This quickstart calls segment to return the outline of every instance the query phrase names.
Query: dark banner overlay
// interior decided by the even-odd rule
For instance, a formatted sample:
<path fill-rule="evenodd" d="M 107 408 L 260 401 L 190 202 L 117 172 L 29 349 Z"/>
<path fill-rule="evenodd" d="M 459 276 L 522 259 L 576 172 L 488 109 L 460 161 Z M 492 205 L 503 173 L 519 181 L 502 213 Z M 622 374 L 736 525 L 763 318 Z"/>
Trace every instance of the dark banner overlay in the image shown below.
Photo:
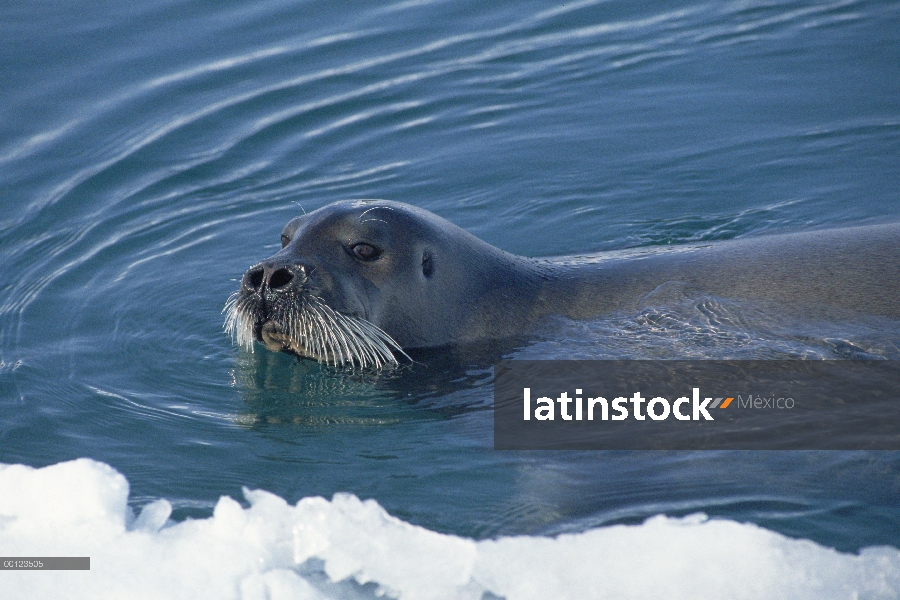
<path fill-rule="evenodd" d="M 494 397 L 494 448 L 500 450 L 525 449 L 658 449 L 662 450 L 727 449 L 865 449 L 900 450 L 900 361 L 521 361 L 499 361 L 495 366 Z"/>
<path fill-rule="evenodd" d="M 0 570 L 90 570 L 90 557 L 0 557 Z"/>

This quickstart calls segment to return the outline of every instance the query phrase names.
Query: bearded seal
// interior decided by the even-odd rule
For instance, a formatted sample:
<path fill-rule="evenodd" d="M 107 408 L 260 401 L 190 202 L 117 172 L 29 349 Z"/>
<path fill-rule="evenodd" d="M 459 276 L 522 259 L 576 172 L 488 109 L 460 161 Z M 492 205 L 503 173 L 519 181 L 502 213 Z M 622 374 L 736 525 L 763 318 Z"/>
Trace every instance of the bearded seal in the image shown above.
<path fill-rule="evenodd" d="M 290 221 L 281 232 L 281 251 L 249 269 L 226 305 L 226 329 L 240 345 L 251 348 L 255 339 L 273 351 L 284 351 L 334 365 L 361 367 L 392 365 L 409 349 L 447 346 L 522 335 L 544 317 L 558 315 L 582 319 L 639 306 L 641 299 L 662 285 L 675 281 L 715 295 L 766 302 L 806 315 L 831 317 L 858 314 L 900 317 L 900 224 L 855 227 L 698 244 L 662 249 L 649 248 L 576 257 L 533 259 L 504 252 L 436 215 L 413 206 L 391 201 L 355 200 L 337 202 Z"/>

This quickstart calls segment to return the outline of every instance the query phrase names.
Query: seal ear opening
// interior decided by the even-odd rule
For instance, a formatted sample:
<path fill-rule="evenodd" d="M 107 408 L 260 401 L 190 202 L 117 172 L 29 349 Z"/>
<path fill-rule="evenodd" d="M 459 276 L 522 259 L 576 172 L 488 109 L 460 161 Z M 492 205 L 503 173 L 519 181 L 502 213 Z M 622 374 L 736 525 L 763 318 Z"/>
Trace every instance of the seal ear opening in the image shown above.
<path fill-rule="evenodd" d="M 427 278 L 431 278 L 433 274 L 434 270 L 434 266 L 433 257 L 430 251 L 426 250 L 423 252 L 422 263 L 422 269 L 423 275 Z"/>

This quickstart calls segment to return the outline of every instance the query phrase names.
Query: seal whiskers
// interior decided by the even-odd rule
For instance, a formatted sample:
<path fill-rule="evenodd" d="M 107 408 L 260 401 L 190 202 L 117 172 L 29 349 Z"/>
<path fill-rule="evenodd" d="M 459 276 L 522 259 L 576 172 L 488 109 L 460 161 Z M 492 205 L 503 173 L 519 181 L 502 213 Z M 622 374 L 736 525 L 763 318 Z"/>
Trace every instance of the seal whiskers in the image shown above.
<path fill-rule="evenodd" d="M 317 316 L 320 327 L 323 353 L 326 357 L 331 356 L 333 364 L 358 363 L 360 367 L 372 366 L 378 368 L 385 366 L 398 364 L 394 352 L 398 352 L 409 360 L 409 357 L 395 340 L 385 332 L 370 322 L 364 319 L 348 316 L 336 311 L 313 296 L 310 303 L 311 313 Z"/>
<path fill-rule="evenodd" d="M 253 352 L 253 343 L 254 339 L 252 319 L 247 310 L 247 305 L 250 299 L 241 296 L 239 291 L 231 294 L 228 299 L 222 312 L 226 314 L 226 320 L 224 326 L 226 333 L 241 347 L 249 349 Z"/>
<path fill-rule="evenodd" d="M 380 368 L 398 365 L 395 351 L 404 357 L 409 358 L 397 342 L 382 330 L 365 319 L 345 315 L 332 309 L 315 296 L 304 296 L 301 300 L 288 304 L 289 310 L 277 310 L 271 321 L 278 324 L 277 333 L 269 336 L 276 338 L 285 348 L 300 356 L 308 357 L 335 367 L 346 366 L 353 368 Z M 253 298 L 236 292 L 229 297 L 223 310 L 226 315 L 224 326 L 226 333 L 240 346 L 253 351 L 255 308 Z"/>

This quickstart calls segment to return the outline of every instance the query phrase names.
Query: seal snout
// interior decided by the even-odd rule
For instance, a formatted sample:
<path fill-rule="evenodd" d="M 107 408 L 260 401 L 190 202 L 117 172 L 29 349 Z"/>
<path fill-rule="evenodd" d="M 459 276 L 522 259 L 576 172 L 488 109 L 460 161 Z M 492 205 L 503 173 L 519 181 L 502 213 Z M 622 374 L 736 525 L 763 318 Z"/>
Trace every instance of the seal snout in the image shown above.
<path fill-rule="evenodd" d="M 270 291 L 278 293 L 294 291 L 300 288 L 307 278 L 305 266 L 300 265 L 277 263 L 262 263 L 248 270 L 242 278 L 242 287 L 246 292 L 263 294 Z"/>

